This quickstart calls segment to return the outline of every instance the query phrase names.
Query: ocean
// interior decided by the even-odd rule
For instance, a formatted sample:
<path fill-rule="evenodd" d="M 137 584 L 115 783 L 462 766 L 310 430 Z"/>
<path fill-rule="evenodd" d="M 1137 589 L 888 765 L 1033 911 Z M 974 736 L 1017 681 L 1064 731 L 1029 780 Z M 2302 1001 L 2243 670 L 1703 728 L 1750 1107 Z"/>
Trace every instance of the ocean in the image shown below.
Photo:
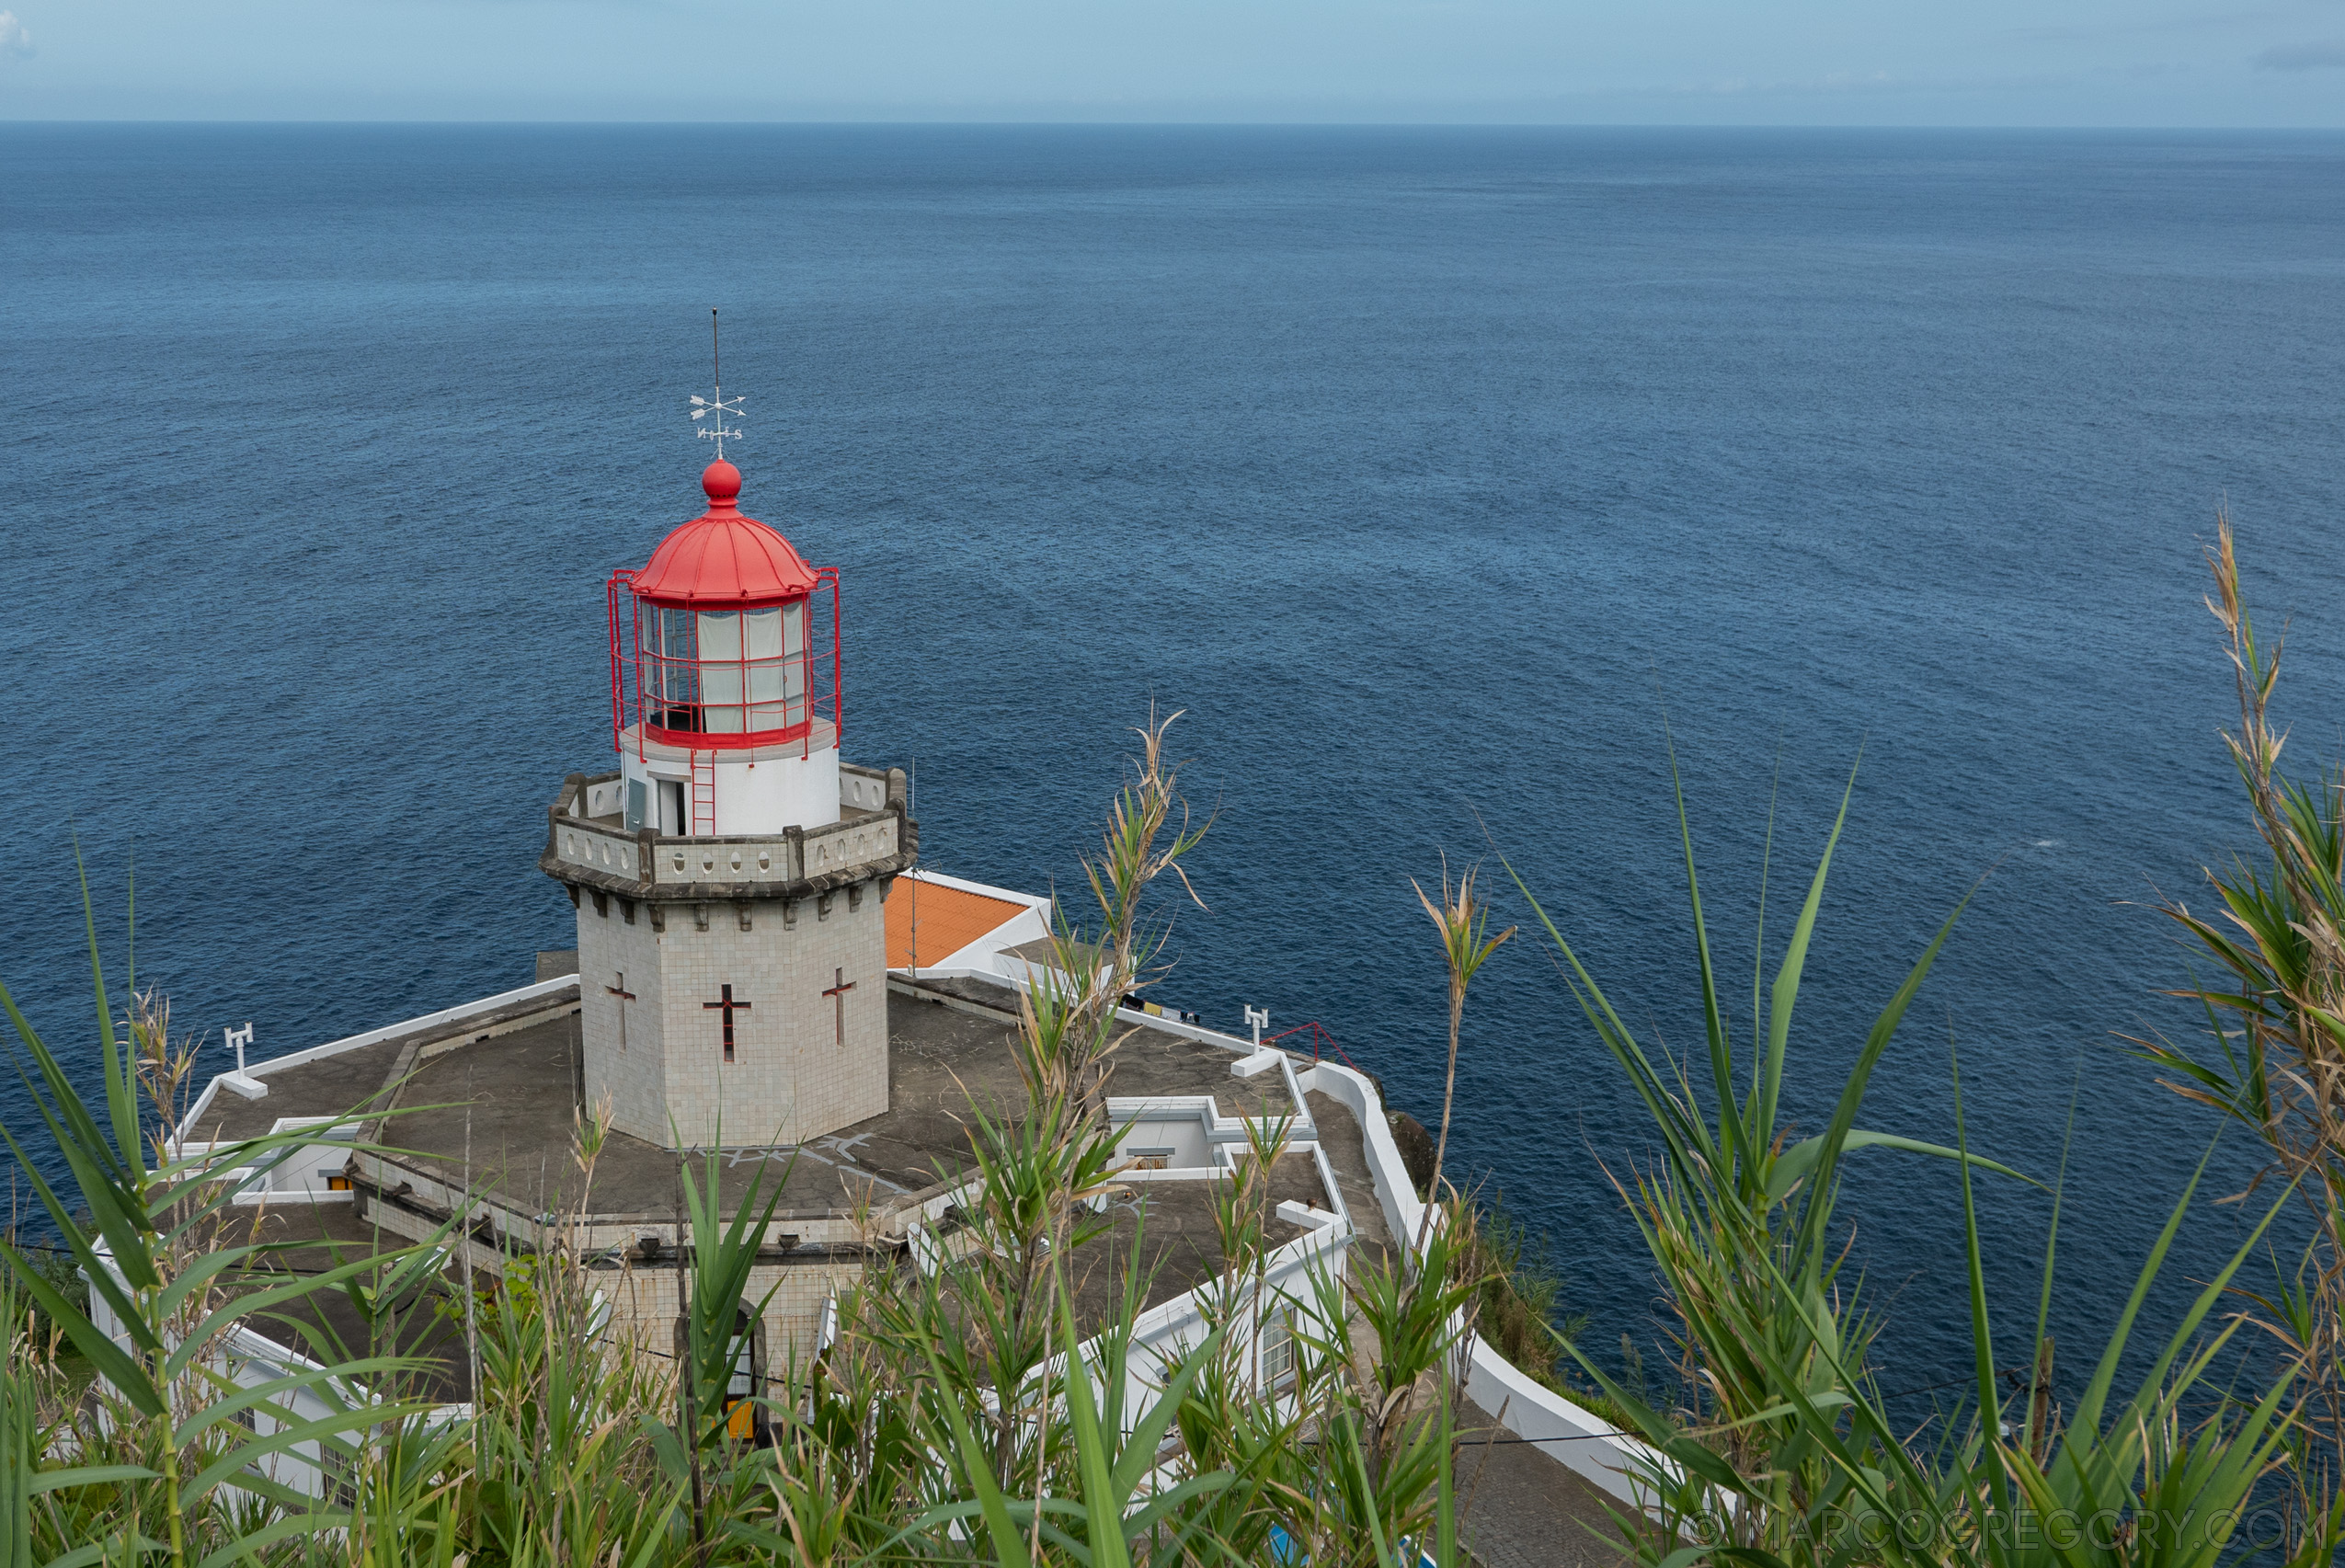
<path fill-rule="evenodd" d="M 1791 1112 L 1816 1130 L 1870 1021 L 1946 914 L 1973 898 L 1874 1083 L 1870 1125 L 1950 1141 L 1954 1050 L 1973 1145 L 2050 1184 L 2074 1108 L 2054 1323 L 2070 1381 L 2108 1328 L 2148 1242 L 2219 1129 L 2157 1083 L 2122 1036 L 2193 1024 L 2162 992 L 2190 971 L 2156 902 L 2252 840 L 2219 734 L 2232 700 L 2200 552 L 2227 506 L 2266 630 L 2290 629 L 2282 698 L 2300 765 L 2339 750 L 2345 693 L 2345 137 L 2330 134 L 1194 128 L 0 126 L 4 520 L 16 607 L 0 624 L 21 740 L 0 975 L 53 1041 L 93 1063 L 75 845 L 119 979 L 135 864 L 138 976 L 209 1042 L 247 1020 L 270 1056 L 528 981 L 534 950 L 571 946 L 569 904 L 533 864 L 559 780 L 610 755 L 601 581 L 701 506 L 687 395 L 708 391 L 708 309 L 724 311 L 726 390 L 747 395 L 743 505 L 843 579 L 849 757 L 915 769 L 927 865 L 1080 901 L 1082 854 L 1147 715 L 1171 712 L 1188 797 L 1213 827 L 1190 864 L 1201 907 L 1171 903 L 1165 999 L 1237 1033 L 1251 1004 L 1282 1028 L 1316 1021 L 1421 1119 L 1439 1116 L 1445 1001 L 1437 948 L 1410 886 L 1474 864 L 1517 935 L 1469 1000 L 1452 1160 L 1530 1228 L 1600 1345 L 1655 1333 L 1654 1281 L 1611 1185 L 1652 1152 L 1642 1115 L 1568 996 L 1501 861 L 1520 873 L 1650 1044 L 1699 1049 L 1701 1025 L 1668 761 L 1681 769 L 1732 1024 L 1747 1036 L 1762 852 L 1773 809 L 1768 965 L 1852 770 L 1855 792 L 1792 1040 Z M 1959 1210 L 1945 1168 L 1866 1153 L 1845 1204 L 1895 1372 L 1917 1388 L 1965 1370 Z M 1991 1277 L 2012 1360 L 2023 1359 L 2049 1199 L 2001 1180 L 1984 1188 Z M 2243 1207 L 2203 1209 L 2158 1310 L 2236 1245 Z M 2215 1151 L 2208 1194 L 2236 1191 L 2254 1165 L 2239 1138 Z M 11 1073 L 0 1116 L 30 1127 Z"/>

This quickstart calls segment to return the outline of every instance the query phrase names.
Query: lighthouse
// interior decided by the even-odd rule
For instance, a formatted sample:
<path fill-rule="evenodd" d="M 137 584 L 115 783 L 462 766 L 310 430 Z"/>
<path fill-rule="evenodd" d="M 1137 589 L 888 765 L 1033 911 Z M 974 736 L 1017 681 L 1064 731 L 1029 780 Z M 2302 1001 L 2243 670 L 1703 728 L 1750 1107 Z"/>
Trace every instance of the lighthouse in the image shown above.
<path fill-rule="evenodd" d="M 918 851 L 900 771 L 857 767 L 841 761 L 844 670 L 837 572 L 810 567 L 780 532 L 740 512 L 741 472 L 720 455 L 701 476 L 706 509 L 669 532 L 641 568 L 614 571 L 607 586 L 612 738 L 618 767 L 592 776 L 571 774 L 552 807 L 541 868 L 564 885 L 578 911 L 582 1095 L 589 1109 L 606 1104 L 617 1129 L 670 1148 L 801 1144 L 889 1108 L 885 900 Z"/>

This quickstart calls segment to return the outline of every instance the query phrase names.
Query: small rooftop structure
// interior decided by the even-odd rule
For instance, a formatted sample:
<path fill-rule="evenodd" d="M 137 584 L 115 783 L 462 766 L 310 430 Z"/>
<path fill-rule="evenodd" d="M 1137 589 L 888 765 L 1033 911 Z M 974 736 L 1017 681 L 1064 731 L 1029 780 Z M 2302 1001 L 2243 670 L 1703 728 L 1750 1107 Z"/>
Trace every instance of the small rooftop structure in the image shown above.
<path fill-rule="evenodd" d="M 888 967 L 909 972 L 987 966 L 992 955 L 1014 944 L 1042 939 L 1048 931 L 1049 900 L 1025 897 L 920 870 L 900 880 L 904 897 L 890 898 L 886 914 Z"/>

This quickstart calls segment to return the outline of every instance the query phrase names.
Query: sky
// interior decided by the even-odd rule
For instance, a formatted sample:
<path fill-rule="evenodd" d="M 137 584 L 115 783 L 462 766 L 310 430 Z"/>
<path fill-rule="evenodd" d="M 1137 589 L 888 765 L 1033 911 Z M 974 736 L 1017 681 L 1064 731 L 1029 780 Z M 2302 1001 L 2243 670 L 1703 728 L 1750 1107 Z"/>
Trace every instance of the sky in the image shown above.
<path fill-rule="evenodd" d="M 7 0 L 0 14 L 0 120 L 1295 121 L 1887 125 L 2336 127 L 2345 123 L 2345 0 L 1777 0 L 1773 1 L 1414 0 Z"/>

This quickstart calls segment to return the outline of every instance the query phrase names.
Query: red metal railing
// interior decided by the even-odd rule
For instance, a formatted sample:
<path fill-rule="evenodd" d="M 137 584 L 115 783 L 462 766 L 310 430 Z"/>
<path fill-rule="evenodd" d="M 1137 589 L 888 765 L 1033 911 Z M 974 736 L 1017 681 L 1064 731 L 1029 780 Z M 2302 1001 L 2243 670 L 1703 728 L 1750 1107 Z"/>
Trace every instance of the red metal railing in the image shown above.
<path fill-rule="evenodd" d="M 1356 1070 L 1360 1070 L 1332 1036 L 1316 1020 L 1264 1037 L 1260 1043 L 1265 1047 L 1273 1046 L 1290 1036 L 1308 1033 L 1311 1037 L 1311 1059 L 1315 1065 L 1321 1059 L 1322 1049 Z M 1299 1053 L 1300 1047 L 1286 1047 Z"/>
<path fill-rule="evenodd" d="M 831 607 L 831 643 L 832 652 L 831 715 L 834 736 L 843 748 L 843 685 L 842 627 L 838 574 L 834 568 L 818 568 L 817 593 L 822 581 L 827 581 L 830 589 Z M 809 702 L 816 702 L 814 694 L 809 692 Z M 814 646 L 809 623 L 810 647 Z M 814 711 L 819 715 L 818 703 Z"/>
<path fill-rule="evenodd" d="M 625 725 L 623 659 L 625 653 L 620 601 L 623 590 L 627 594 L 630 607 L 628 621 L 632 622 L 632 586 L 635 573 L 623 568 L 612 573 L 607 584 L 608 627 L 611 662 L 611 696 L 614 747 L 620 747 Z"/>

